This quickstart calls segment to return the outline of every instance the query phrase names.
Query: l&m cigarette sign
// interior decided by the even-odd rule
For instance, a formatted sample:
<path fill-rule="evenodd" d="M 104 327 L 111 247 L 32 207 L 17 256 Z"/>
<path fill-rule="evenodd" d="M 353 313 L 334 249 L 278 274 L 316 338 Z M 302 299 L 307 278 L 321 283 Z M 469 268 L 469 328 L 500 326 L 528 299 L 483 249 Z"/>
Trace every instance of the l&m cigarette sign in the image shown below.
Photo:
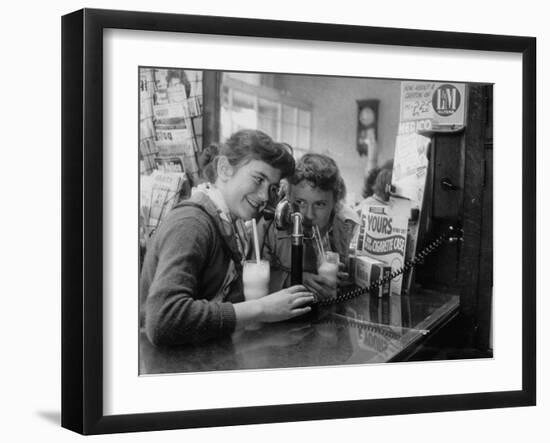
<path fill-rule="evenodd" d="M 461 129 L 465 124 L 466 86 L 462 83 L 448 83 L 403 81 L 401 85 L 401 95 L 400 134 L 423 131 L 447 131 Z"/>
<path fill-rule="evenodd" d="M 449 84 L 444 84 L 436 88 L 432 96 L 432 107 L 437 115 L 441 117 L 449 117 L 456 116 L 460 108 L 463 112 L 464 107 L 459 106 L 463 103 L 464 90 L 463 85 L 457 85 L 463 87 L 461 92 L 455 85 Z"/>

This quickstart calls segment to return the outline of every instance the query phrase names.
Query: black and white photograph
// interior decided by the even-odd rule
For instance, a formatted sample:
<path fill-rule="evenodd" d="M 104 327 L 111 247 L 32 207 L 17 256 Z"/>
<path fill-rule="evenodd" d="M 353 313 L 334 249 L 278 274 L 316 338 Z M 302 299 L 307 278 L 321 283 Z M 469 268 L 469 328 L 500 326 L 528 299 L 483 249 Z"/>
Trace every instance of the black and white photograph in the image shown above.
<path fill-rule="evenodd" d="M 139 375 L 291 368 L 492 358 L 493 232 L 493 84 L 443 79 L 377 78 L 259 72 L 208 70 L 187 67 L 139 66 L 135 77 L 139 114 L 139 162 L 139 284 Z"/>

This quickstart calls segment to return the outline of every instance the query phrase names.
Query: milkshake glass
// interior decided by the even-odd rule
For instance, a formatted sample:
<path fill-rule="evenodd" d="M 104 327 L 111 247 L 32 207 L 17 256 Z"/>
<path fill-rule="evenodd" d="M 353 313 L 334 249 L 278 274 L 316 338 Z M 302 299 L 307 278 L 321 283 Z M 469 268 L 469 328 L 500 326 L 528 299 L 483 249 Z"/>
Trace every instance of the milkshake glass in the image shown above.
<path fill-rule="evenodd" d="M 255 260 L 249 260 L 244 263 L 243 270 L 243 287 L 245 300 L 254 300 L 268 295 L 270 276 L 270 265 L 268 260 L 261 260 L 258 262 Z"/>
<path fill-rule="evenodd" d="M 258 299 L 267 295 L 269 291 L 270 271 L 270 266 L 269 261 L 261 260 L 258 262 L 255 260 L 249 260 L 244 263 L 243 270 L 243 285 L 244 297 L 246 301 Z M 260 323 L 253 323 L 248 325 L 245 329 L 250 330 L 255 330 L 260 327 Z"/>
<path fill-rule="evenodd" d="M 337 279 L 339 267 L 339 254 L 331 251 L 327 251 L 320 257 L 320 261 L 318 269 L 318 275 L 322 276 L 335 286 L 333 296 L 335 296 L 337 291 L 336 285 L 338 280 Z"/>

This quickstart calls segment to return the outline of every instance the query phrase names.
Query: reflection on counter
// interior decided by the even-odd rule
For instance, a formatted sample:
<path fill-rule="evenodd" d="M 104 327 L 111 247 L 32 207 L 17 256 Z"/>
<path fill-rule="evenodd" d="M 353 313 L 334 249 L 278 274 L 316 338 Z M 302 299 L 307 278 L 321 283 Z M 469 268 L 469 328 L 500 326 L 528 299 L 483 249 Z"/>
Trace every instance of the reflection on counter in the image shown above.
<path fill-rule="evenodd" d="M 376 363 L 399 361 L 419 347 L 424 339 L 440 325 L 452 319 L 458 313 L 458 296 L 432 293 L 428 295 L 418 294 L 413 298 L 405 296 L 383 298 L 364 296 L 331 308 L 320 308 L 305 316 L 286 322 L 261 324 L 256 330 L 238 330 L 230 338 L 201 344 L 167 348 L 154 348 L 143 334 L 140 343 L 140 374 L 148 374 L 278 368 L 324 366 Z"/>

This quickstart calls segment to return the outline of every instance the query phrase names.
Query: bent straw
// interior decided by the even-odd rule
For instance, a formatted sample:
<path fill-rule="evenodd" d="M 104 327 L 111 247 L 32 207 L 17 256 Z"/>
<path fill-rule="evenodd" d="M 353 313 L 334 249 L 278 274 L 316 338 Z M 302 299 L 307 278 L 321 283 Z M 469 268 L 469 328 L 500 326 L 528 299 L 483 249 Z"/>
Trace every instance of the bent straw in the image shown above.
<path fill-rule="evenodd" d="M 260 253 L 258 237 L 256 222 L 256 221 L 253 217 L 252 221 L 253 235 L 255 250 L 257 264 L 260 264 Z"/>

